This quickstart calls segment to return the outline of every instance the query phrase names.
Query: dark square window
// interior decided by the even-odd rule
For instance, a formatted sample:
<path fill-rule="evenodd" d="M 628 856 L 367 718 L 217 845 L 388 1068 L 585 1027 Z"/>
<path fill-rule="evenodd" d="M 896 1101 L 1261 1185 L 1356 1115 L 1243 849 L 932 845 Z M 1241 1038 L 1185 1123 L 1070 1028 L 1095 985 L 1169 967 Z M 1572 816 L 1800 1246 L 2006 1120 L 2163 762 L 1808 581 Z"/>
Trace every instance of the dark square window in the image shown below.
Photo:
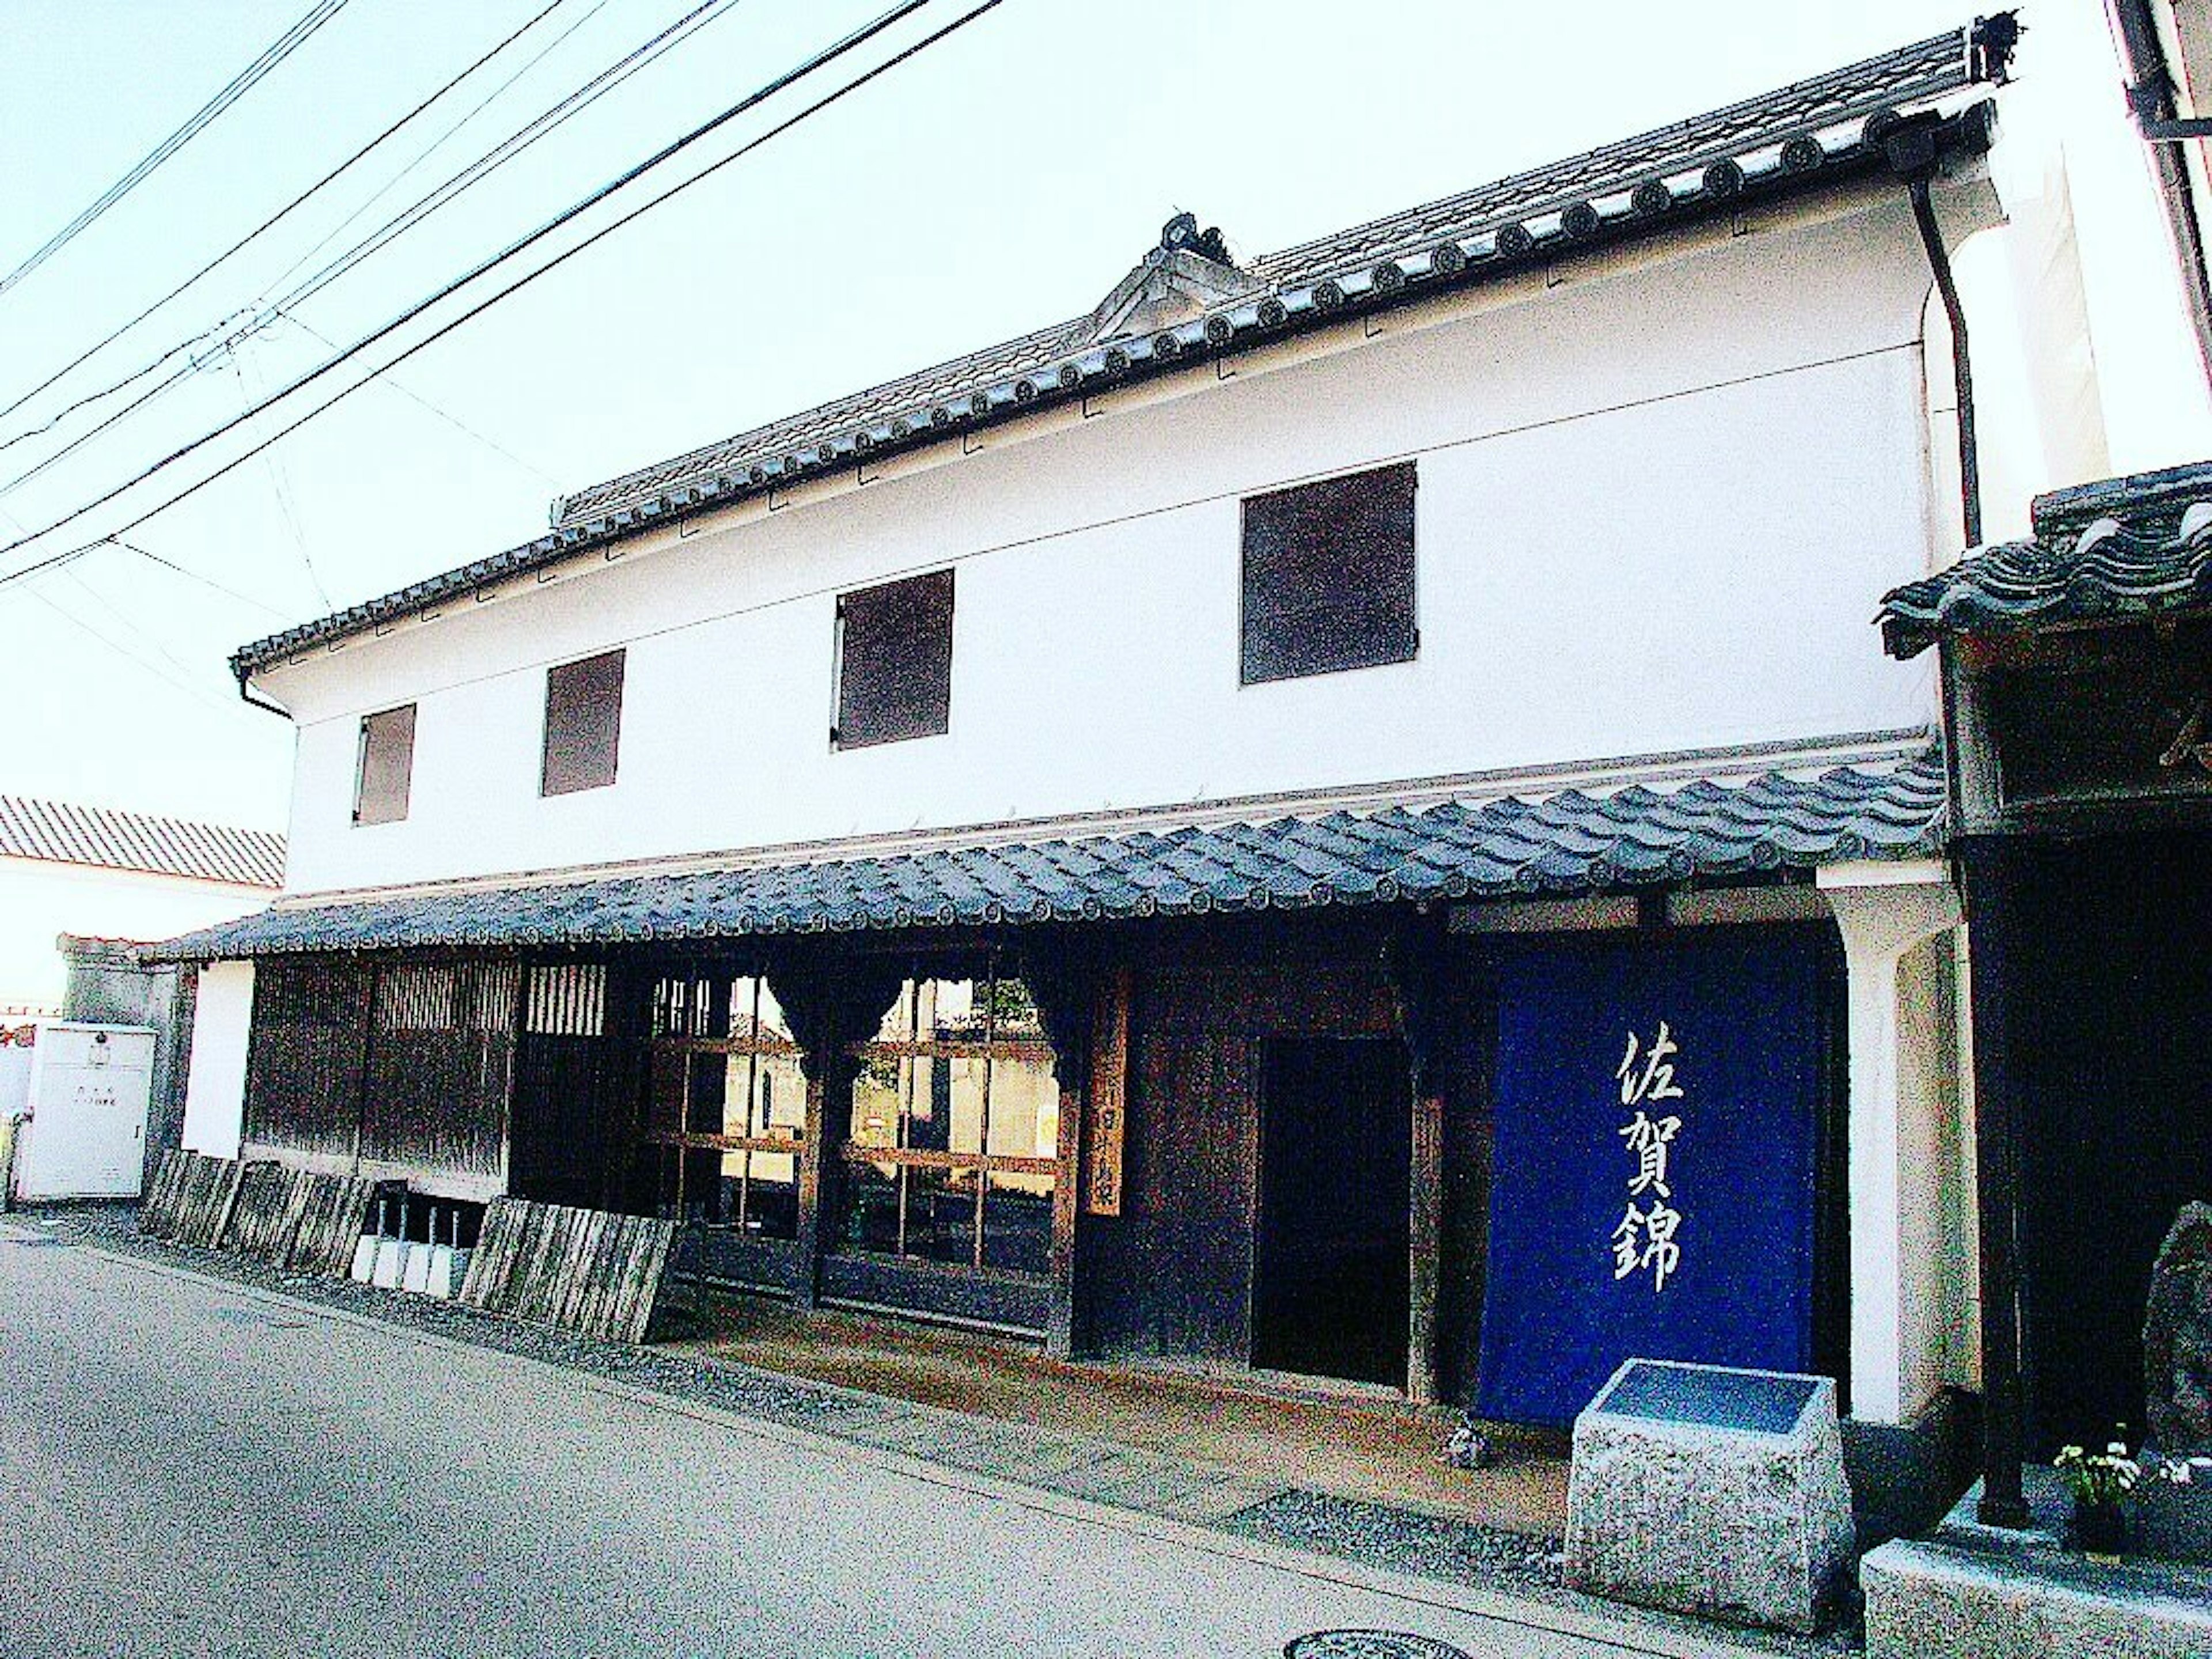
<path fill-rule="evenodd" d="M 356 785 L 352 816 L 356 824 L 374 824 L 404 820 L 408 816 L 411 774 L 411 757 L 416 708 L 411 704 L 362 717 L 359 732 Z"/>
<path fill-rule="evenodd" d="M 847 749 L 942 733 L 948 731 L 955 574 L 949 569 L 845 594 L 838 601 L 837 716 L 831 738 L 836 748 Z"/>
<path fill-rule="evenodd" d="M 616 778 L 626 653 L 619 649 L 548 670 L 540 793 L 549 796 L 611 785 Z"/>
<path fill-rule="evenodd" d="M 1247 684 L 1412 659 L 1416 654 L 1413 463 L 1406 463 L 1247 498 L 1243 504 L 1242 680 Z"/>

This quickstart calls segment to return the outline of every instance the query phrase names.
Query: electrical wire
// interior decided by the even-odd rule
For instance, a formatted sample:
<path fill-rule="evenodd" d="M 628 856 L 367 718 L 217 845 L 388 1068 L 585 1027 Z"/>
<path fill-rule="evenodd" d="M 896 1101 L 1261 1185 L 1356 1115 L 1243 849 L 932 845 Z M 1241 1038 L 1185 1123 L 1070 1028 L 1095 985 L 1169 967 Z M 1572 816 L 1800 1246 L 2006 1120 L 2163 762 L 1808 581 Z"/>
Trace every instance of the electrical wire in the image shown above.
<path fill-rule="evenodd" d="M 348 0 L 317 0 L 311 9 L 220 90 L 215 97 L 68 223 L 0 281 L 0 295 L 8 292 L 104 215 L 295 51 L 345 5 Z"/>
<path fill-rule="evenodd" d="M 424 411 L 526 471 L 544 483 L 558 490 L 561 480 L 483 434 L 395 378 L 380 375 L 380 383 L 387 389 L 413 403 Z M 295 316 L 288 315 L 283 319 L 333 351 L 339 349 L 337 343 Z"/>
<path fill-rule="evenodd" d="M 407 126 L 567 1 L 551 0 L 545 6 L 329 172 L 143 310 L 0 410 L 0 419 L 4 419 L 157 313 L 308 201 Z M 204 336 L 179 343 L 123 380 L 67 405 L 45 423 L 0 442 L 0 450 L 52 428 L 70 414 L 138 380 Z"/>
<path fill-rule="evenodd" d="M 459 173 L 454 174 L 351 248 L 269 305 L 269 310 L 283 313 L 300 305 L 398 236 L 446 205 L 665 53 L 721 15 L 735 0 L 702 0 L 692 10 L 562 100 Z"/>
<path fill-rule="evenodd" d="M 55 615 L 116 653 L 175 689 L 221 712 L 229 713 L 232 706 L 177 675 L 173 674 L 114 639 L 59 604 L 58 600 L 33 587 L 26 590 L 31 599 L 52 611 Z"/>
<path fill-rule="evenodd" d="M 247 410 L 192 441 L 125 481 L 37 530 L 0 546 L 3 556 L 86 516 L 326 375 L 438 303 L 514 257 L 747 111 L 865 43 L 928 3 L 931 0 L 903 0 L 600 186 L 499 252 L 490 256 Z M 152 512 L 118 528 L 119 534 L 204 488 L 395 367 L 611 234 L 995 9 L 1004 0 L 985 1 L 692 176 L 623 215 L 475 306 Z M 104 543 L 94 542 L 0 575 L 0 585 L 91 550 Z"/>
<path fill-rule="evenodd" d="M 280 609 L 133 543 L 116 536 L 106 538 L 106 543 L 228 598 L 274 617 L 283 617 L 289 614 Z"/>
<path fill-rule="evenodd" d="M 410 205 L 275 301 L 264 301 L 245 327 L 223 335 L 224 323 L 179 344 L 124 380 L 72 408 L 123 389 L 179 354 L 213 337 L 222 349 L 229 349 L 324 289 L 494 172 L 699 29 L 733 0 L 702 0 L 701 3 Z M 197 361 L 173 373 L 30 467 L 0 483 L 0 497 L 11 493 L 159 398 L 200 366 Z M 410 171 L 605 6 L 602 0 L 431 144 Z M 0 444 L 3 450 L 33 432 Z"/>

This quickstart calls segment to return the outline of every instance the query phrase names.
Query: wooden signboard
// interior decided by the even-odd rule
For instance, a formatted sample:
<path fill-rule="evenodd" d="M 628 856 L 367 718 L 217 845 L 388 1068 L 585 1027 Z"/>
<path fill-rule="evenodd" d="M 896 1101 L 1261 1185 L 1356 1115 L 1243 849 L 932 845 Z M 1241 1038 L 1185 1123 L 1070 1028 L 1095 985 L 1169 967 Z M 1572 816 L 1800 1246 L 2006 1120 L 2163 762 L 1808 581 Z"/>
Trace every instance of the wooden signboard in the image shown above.
<path fill-rule="evenodd" d="M 1110 975 L 1100 1006 L 1093 1047 L 1090 1090 L 1085 1100 L 1084 1208 L 1088 1215 L 1118 1216 L 1121 1213 L 1131 975 L 1126 969 Z"/>

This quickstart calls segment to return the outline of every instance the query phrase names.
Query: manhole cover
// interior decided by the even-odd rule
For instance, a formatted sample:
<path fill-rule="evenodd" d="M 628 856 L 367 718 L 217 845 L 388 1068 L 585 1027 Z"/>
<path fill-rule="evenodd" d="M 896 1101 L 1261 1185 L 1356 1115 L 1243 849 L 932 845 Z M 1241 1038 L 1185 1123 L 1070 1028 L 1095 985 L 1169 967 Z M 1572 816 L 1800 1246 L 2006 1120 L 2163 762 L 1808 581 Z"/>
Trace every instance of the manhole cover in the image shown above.
<path fill-rule="evenodd" d="M 1430 1638 L 1403 1632 L 1354 1629 L 1317 1632 L 1297 1637 L 1284 1646 L 1285 1659 L 1471 1659 L 1464 1651 Z"/>

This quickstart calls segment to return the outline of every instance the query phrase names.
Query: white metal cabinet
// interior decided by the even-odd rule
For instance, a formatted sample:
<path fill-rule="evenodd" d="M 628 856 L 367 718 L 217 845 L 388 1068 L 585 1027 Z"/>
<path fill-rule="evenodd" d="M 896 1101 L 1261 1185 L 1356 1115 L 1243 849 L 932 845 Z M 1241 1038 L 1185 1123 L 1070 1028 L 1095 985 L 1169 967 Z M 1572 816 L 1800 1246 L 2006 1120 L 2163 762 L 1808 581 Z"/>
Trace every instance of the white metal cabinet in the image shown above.
<path fill-rule="evenodd" d="M 22 1126 L 15 1171 L 15 1196 L 27 1201 L 69 1198 L 137 1196 L 142 1188 L 144 1147 L 157 1034 L 145 1028 L 50 1022 L 40 1025 L 31 1067 L 28 1122 Z"/>

